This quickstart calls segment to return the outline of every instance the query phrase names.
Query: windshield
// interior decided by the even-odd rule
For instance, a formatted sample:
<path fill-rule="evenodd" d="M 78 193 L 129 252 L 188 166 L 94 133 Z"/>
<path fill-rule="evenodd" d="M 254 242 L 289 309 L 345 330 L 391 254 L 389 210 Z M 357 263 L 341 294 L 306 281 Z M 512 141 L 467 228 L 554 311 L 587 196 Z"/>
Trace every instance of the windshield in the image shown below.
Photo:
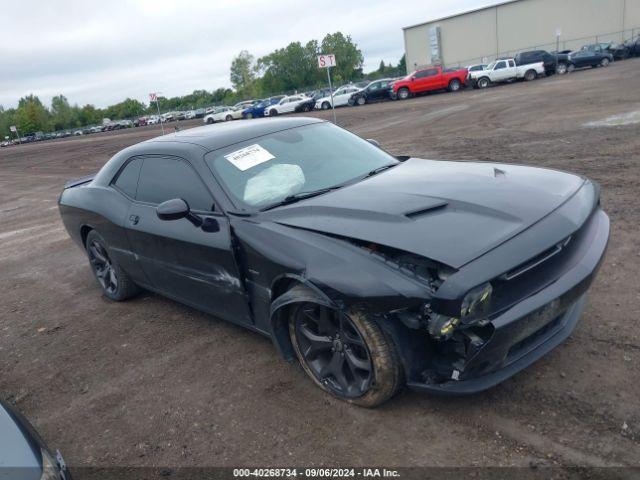
<path fill-rule="evenodd" d="M 493 70 L 494 66 L 495 66 L 496 62 L 494 62 L 490 63 L 487 67 L 486 65 L 485 70 Z"/>
<path fill-rule="evenodd" d="M 330 123 L 319 123 L 272 133 L 211 152 L 205 156 L 206 163 L 236 204 L 253 209 L 260 209 L 280 202 L 289 196 L 338 186 L 364 177 L 371 171 L 383 166 L 398 163 L 396 159 L 379 148 L 351 133 Z"/>

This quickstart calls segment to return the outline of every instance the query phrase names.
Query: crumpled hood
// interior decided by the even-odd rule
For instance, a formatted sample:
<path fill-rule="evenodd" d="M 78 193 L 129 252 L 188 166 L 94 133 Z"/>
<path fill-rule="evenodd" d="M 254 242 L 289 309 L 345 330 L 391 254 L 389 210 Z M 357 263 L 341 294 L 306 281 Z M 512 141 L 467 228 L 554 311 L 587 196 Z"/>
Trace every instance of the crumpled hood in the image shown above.
<path fill-rule="evenodd" d="M 573 195 L 586 182 L 582 177 L 557 171 L 532 167 L 486 163 L 457 162 L 410 159 L 397 166 L 356 184 L 265 213 L 266 219 L 285 225 L 372 242 L 414 253 L 456 268 L 460 267 L 523 231 L 557 208 Z"/>

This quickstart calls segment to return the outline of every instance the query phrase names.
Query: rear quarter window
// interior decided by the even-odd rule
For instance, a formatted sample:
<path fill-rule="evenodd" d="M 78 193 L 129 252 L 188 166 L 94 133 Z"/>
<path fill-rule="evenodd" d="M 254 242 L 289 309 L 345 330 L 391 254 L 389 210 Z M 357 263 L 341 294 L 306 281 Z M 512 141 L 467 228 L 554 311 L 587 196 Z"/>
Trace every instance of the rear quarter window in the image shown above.
<path fill-rule="evenodd" d="M 136 197 L 138 182 L 142 164 L 142 158 L 137 157 L 130 160 L 125 165 L 120 171 L 113 182 L 114 186 L 127 195 L 132 198 Z"/>

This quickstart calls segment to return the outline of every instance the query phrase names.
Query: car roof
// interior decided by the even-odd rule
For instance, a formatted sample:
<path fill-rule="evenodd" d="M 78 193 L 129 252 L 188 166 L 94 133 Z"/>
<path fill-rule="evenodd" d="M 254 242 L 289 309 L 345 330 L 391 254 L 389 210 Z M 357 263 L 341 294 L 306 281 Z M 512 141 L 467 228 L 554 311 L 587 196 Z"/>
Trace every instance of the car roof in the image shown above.
<path fill-rule="evenodd" d="M 148 140 L 142 143 L 185 143 L 199 145 L 209 152 L 223 147 L 287 129 L 318 123 L 324 123 L 321 119 L 305 117 L 291 117 L 289 118 L 280 118 L 258 119 L 240 122 L 227 122 L 220 124 L 202 126 L 158 137 Z"/>

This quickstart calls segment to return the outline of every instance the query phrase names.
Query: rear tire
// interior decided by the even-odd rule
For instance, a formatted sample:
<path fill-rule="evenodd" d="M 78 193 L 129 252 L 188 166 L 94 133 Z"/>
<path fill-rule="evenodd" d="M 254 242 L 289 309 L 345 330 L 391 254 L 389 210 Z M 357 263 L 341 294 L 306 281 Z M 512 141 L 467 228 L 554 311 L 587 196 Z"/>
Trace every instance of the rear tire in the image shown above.
<path fill-rule="evenodd" d="M 303 112 L 309 112 L 311 109 L 311 107 L 307 104 L 306 103 L 303 107 Z"/>
<path fill-rule="evenodd" d="M 363 98 L 362 96 L 357 98 L 356 103 L 358 106 L 362 106 L 366 104 L 366 100 L 364 96 Z"/>
<path fill-rule="evenodd" d="M 600 65 L 601 67 L 605 67 L 609 66 L 610 62 L 611 61 L 607 58 L 603 58 L 600 62 Z"/>
<path fill-rule="evenodd" d="M 375 407 L 390 399 L 402 386 L 404 378 L 401 362 L 393 341 L 368 314 L 359 310 L 340 312 L 318 304 L 303 301 L 290 309 L 289 324 L 289 331 L 292 344 L 302 367 L 310 378 L 323 390 L 344 401 L 364 407 Z M 322 326 L 329 325 L 328 329 Z"/>
<path fill-rule="evenodd" d="M 214 122 L 213 118 L 208 118 L 207 120 L 207 124 L 213 124 Z"/>
<path fill-rule="evenodd" d="M 321 104 L 322 111 L 323 110 L 328 110 L 331 106 L 329 102 L 326 101 Z"/>
<path fill-rule="evenodd" d="M 451 92 L 455 92 L 460 90 L 461 86 L 461 82 L 457 79 L 452 79 L 454 80 L 451 80 L 448 86 L 448 90 Z"/>
<path fill-rule="evenodd" d="M 536 79 L 537 75 L 536 71 L 531 69 L 531 70 L 526 71 L 524 77 L 525 81 L 532 81 Z"/>
<path fill-rule="evenodd" d="M 407 88 L 403 87 L 404 88 L 400 88 L 397 93 L 397 98 L 401 100 L 405 100 L 409 98 L 410 94 L 409 90 Z"/>
<path fill-rule="evenodd" d="M 231 115 L 227 115 L 225 118 L 225 121 L 229 121 L 233 120 L 233 117 Z"/>
<path fill-rule="evenodd" d="M 93 272 L 101 287 L 104 295 L 110 299 L 116 301 L 122 301 L 132 297 L 138 293 L 140 289 L 133 281 L 129 275 L 124 271 L 116 261 L 110 258 L 106 242 L 95 230 L 91 230 L 88 234 L 86 239 L 85 246 Z"/>
<path fill-rule="evenodd" d="M 278 115 L 278 111 L 275 109 L 271 109 L 269 112 L 269 116 L 270 116 L 274 117 Z"/>
<path fill-rule="evenodd" d="M 561 75 L 563 75 L 567 73 L 568 69 L 566 64 L 564 63 L 558 63 L 558 64 L 556 68 L 556 74 Z"/>

